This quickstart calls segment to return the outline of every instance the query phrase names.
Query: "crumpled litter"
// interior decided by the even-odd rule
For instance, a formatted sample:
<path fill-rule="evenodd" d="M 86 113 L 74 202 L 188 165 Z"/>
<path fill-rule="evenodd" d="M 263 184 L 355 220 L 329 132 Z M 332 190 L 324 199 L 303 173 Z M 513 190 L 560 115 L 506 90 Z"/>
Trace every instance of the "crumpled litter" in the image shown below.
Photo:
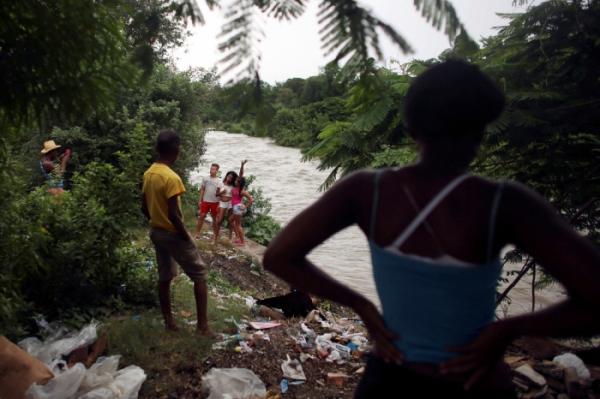
<path fill-rule="evenodd" d="M 283 372 L 283 376 L 290 379 L 297 380 L 307 380 L 305 375 L 301 364 L 298 360 L 294 359 L 294 360 L 290 359 L 289 355 L 287 355 L 287 360 L 281 364 L 281 368 Z"/>
<path fill-rule="evenodd" d="M 591 374 L 589 370 L 585 365 L 585 364 L 579 357 L 572 353 L 565 353 L 554 357 L 553 362 L 560 366 L 564 368 L 568 368 L 570 367 L 575 369 L 577 373 L 578 378 L 586 380 L 591 378 Z"/>
<path fill-rule="evenodd" d="M 118 370 L 120 356 L 101 357 L 87 370 L 83 363 L 77 363 L 70 369 L 62 358 L 76 349 L 91 345 L 97 338 L 97 331 L 98 323 L 92 322 L 84 327 L 79 331 L 69 332 L 63 327 L 55 328 L 47 324 L 41 324 L 49 334 L 48 338 L 43 342 L 37 338 L 31 337 L 23 340 L 18 344 L 31 355 L 37 357 L 45 363 L 54 374 L 54 378 L 44 385 L 32 384 L 26 392 L 26 399 L 137 399 L 140 388 L 146 378 L 144 370 L 137 366 L 131 366 Z"/>
<path fill-rule="evenodd" d="M 213 368 L 202 377 L 202 385 L 204 390 L 209 392 L 208 399 L 252 399 L 265 398 L 267 394 L 265 385 L 255 373 L 248 369 L 240 368 Z"/>

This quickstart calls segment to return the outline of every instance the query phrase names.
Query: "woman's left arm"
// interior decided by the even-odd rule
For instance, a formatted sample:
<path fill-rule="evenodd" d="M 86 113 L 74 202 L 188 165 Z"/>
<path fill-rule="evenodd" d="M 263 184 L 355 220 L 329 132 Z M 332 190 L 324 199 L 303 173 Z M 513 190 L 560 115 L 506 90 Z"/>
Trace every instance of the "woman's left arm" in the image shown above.
<path fill-rule="evenodd" d="M 331 188 L 318 200 L 295 217 L 271 242 L 265 254 L 263 263 L 265 268 L 284 280 L 297 289 L 328 299 L 352 308 L 363 319 L 372 339 L 376 342 L 378 355 L 386 361 L 401 362 L 402 356 L 393 343 L 397 337 L 387 329 L 375 305 L 362 295 L 323 272 L 307 259 L 307 254 L 334 234 L 357 221 L 354 200 L 356 193 L 364 191 L 365 187 L 360 187 L 365 180 L 370 183 L 372 179 L 364 179 L 365 172 L 359 172 L 340 181 Z"/>
<path fill-rule="evenodd" d="M 600 320 L 597 316 L 600 304 L 600 253 L 597 247 L 577 232 L 541 197 L 526 187 L 516 184 L 510 184 L 504 191 L 498 219 L 501 225 L 505 226 L 503 230 L 508 242 L 513 243 L 534 257 L 546 271 L 562 283 L 569 293 L 568 299 L 543 310 L 501 320 L 487 327 L 473 343 L 457 350 L 462 355 L 443 364 L 442 371 L 449 373 L 473 373 L 466 385 L 471 386 L 477 382 L 491 366 L 501 358 L 505 348 L 513 340 L 522 336 L 543 336 L 560 337 L 590 335 L 600 333 Z"/>

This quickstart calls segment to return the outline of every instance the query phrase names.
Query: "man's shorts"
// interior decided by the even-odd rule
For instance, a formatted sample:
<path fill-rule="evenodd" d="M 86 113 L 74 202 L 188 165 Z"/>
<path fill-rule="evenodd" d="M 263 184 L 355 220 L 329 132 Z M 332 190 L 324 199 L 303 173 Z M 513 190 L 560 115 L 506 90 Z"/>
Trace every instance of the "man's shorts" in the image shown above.
<path fill-rule="evenodd" d="M 220 201 L 219 204 L 219 208 L 224 209 L 230 209 L 232 208 L 231 203 L 231 201 L 223 202 L 225 201 Z"/>
<path fill-rule="evenodd" d="M 210 202 L 202 201 L 200 205 L 200 213 L 203 214 L 207 214 L 210 212 L 212 217 L 215 219 L 218 213 L 219 202 Z"/>
<path fill-rule="evenodd" d="M 194 242 L 180 237 L 179 234 L 156 228 L 151 228 L 150 237 L 155 247 L 160 282 L 170 281 L 180 273 L 175 262 L 177 262 L 193 282 L 197 281 L 201 282 L 206 281 L 206 264 L 202 259 L 198 250 Z"/>

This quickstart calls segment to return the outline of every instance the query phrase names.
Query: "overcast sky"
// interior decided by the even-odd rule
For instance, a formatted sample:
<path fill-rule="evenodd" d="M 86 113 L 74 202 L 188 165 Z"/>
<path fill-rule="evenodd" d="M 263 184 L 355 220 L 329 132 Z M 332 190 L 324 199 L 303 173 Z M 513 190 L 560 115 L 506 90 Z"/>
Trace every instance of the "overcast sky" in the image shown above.
<path fill-rule="evenodd" d="M 281 82 L 293 77 L 305 78 L 316 74 L 334 56 L 325 57 L 320 47 L 317 16 L 318 1 L 311 0 L 303 16 L 298 19 L 290 21 L 279 21 L 268 18 L 262 18 L 261 27 L 266 35 L 257 48 L 262 57 L 260 72 L 262 79 L 270 83 Z M 364 0 L 358 2 L 373 11 L 376 16 L 394 27 L 410 44 L 415 52 L 411 54 L 403 54 L 400 49 L 381 35 L 382 47 L 385 58 L 384 63 L 392 59 L 404 62 L 414 58 L 425 59 L 435 57 L 450 45 L 446 36 L 429 25 L 416 10 L 410 0 Z M 192 67 L 212 68 L 222 56 L 217 49 L 218 40 L 217 36 L 224 22 L 223 9 L 209 11 L 200 0 L 201 9 L 206 19 L 205 25 L 197 25 L 191 28 L 192 36 L 187 39 L 184 45 L 172 52 L 178 69 L 186 69 Z M 495 14 L 523 11 L 524 7 L 512 7 L 513 0 L 452 0 L 457 12 L 471 37 L 478 40 L 495 33 L 495 27 L 505 24 L 504 20 Z M 222 81 L 235 77 L 235 73 L 229 73 Z"/>

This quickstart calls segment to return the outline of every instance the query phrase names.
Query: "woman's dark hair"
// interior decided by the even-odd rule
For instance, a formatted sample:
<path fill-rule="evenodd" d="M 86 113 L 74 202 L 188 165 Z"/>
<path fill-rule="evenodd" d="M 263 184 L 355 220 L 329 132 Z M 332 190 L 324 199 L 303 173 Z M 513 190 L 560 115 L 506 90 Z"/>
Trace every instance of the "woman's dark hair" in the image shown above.
<path fill-rule="evenodd" d="M 240 193 L 244 188 L 246 183 L 246 179 L 244 177 L 238 176 L 239 182 L 239 187 Z"/>
<path fill-rule="evenodd" d="M 485 126 L 497 118 L 502 112 L 505 102 L 504 95 L 492 80 L 480 71 L 478 67 L 459 60 L 449 60 L 430 68 L 415 79 L 408 91 L 405 101 L 405 116 L 408 129 L 419 138 L 426 139 L 461 137 L 471 137 L 477 140 L 481 139 Z"/>
<path fill-rule="evenodd" d="M 162 130 L 158 135 L 156 143 L 156 148 L 157 152 L 161 155 L 166 155 L 170 154 L 179 148 L 180 144 L 180 138 L 178 134 L 173 130 Z"/>
<path fill-rule="evenodd" d="M 238 176 L 236 172 L 234 171 L 228 171 L 225 176 L 223 180 L 223 183 L 226 183 L 228 176 L 231 175 L 233 176 L 232 183 L 234 184 Z"/>

